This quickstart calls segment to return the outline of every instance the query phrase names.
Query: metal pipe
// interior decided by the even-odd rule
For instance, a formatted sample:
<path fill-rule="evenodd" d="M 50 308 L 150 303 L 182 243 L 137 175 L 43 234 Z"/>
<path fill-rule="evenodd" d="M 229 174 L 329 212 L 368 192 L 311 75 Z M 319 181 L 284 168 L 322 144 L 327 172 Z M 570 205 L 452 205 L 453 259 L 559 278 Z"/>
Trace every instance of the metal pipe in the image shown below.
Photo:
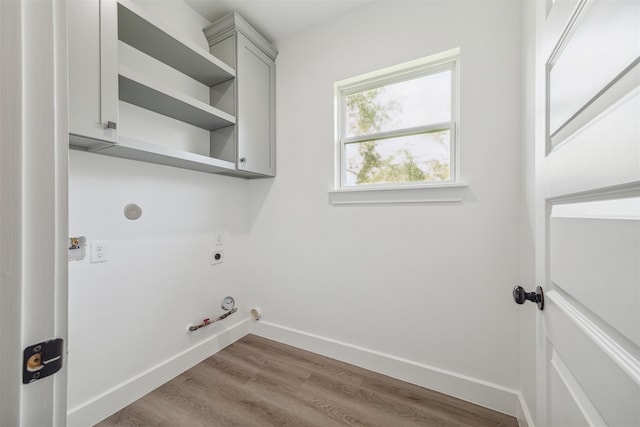
<path fill-rule="evenodd" d="M 208 318 L 204 319 L 200 324 L 196 325 L 192 325 L 188 327 L 189 332 L 193 332 L 199 329 L 207 326 L 211 324 L 222 320 L 226 318 L 237 311 L 237 308 L 233 308 L 228 312 L 221 315 L 212 320 Z"/>

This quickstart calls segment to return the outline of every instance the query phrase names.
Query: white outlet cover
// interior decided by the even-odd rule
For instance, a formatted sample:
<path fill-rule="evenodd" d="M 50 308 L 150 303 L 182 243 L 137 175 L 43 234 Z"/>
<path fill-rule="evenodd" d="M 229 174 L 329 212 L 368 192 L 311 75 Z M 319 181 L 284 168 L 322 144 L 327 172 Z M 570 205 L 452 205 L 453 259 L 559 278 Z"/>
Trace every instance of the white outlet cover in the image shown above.
<path fill-rule="evenodd" d="M 108 248 L 107 241 L 103 240 L 94 240 L 96 241 L 91 241 L 90 246 L 91 250 L 90 255 L 90 262 L 93 263 L 108 262 Z"/>

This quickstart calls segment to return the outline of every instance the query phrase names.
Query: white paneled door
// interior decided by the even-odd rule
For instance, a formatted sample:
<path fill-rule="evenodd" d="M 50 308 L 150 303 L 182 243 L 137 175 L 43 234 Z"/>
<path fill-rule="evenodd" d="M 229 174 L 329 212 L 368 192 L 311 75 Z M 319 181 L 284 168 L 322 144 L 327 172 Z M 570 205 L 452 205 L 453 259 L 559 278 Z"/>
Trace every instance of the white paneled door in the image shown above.
<path fill-rule="evenodd" d="M 539 2 L 537 7 L 536 116 L 537 279 L 544 289 L 545 304 L 537 319 L 537 425 L 550 427 L 591 426 L 640 426 L 640 0 L 557 0 Z"/>

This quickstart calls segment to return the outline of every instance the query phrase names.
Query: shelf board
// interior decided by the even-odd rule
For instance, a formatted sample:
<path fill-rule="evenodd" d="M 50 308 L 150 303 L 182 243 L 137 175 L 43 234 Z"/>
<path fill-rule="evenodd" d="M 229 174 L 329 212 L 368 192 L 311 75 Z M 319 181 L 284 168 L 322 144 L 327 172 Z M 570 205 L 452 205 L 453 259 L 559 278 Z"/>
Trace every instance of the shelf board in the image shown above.
<path fill-rule="evenodd" d="M 169 28 L 153 19 L 144 11 L 129 0 L 118 0 L 118 38 L 122 41 L 208 86 L 212 86 L 235 77 L 235 70 L 196 44 L 179 36 Z"/>
<path fill-rule="evenodd" d="M 235 170 L 235 164 L 231 162 L 174 149 L 158 145 L 121 136 L 118 144 L 111 145 L 107 147 L 89 151 L 100 154 L 164 165 L 203 172 L 214 173 L 223 173 L 229 175 L 233 175 Z"/>
<path fill-rule="evenodd" d="M 119 70 L 119 99 L 149 110 L 193 125 L 209 131 L 229 126 L 235 124 L 235 117 L 203 102 L 176 91 L 161 87 L 146 76 L 120 65 Z"/>

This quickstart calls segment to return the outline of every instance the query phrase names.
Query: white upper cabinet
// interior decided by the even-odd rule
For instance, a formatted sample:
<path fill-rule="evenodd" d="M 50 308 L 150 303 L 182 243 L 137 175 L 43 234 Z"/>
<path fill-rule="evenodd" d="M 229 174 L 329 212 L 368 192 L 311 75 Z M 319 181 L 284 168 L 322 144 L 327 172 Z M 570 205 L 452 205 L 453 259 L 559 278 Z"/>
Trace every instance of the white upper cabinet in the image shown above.
<path fill-rule="evenodd" d="M 118 119 L 117 28 L 116 24 L 117 14 L 117 4 L 112 1 L 79 1 L 69 3 L 68 12 L 69 100 L 70 109 L 69 120 L 70 144 L 91 149 L 101 148 L 118 141 L 118 132 L 117 127 Z"/>
<path fill-rule="evenodd" d="M 162 20 L 155 12 L 153 3 L 136 3 L 129 0 L 93 0 L 72 2 L 68 6 L 70 119 L 70 143 L 71 147 L 103 154 L 201 171 L 245 177 L 272 176 L 275 172 L 272 144 L 275 138 L 272 117 L 274 83 L 273 60 L 256 50 L 270 64 L 251 62 L 247 68 L 256 67 L 256 71 L 244 70 L 246 85 L 236 84 L 236 60 L 222 59 L 207 50 L 204 35 L 200 44 L 192 37 L 186 37 L 171 26 L 171 19 Z M 257 129 L 266 129 L 270 132 L 263 147 L 243 142 L 256 140 Z M 243 128 L 236 125 L 238 112 L 245 114 Z M 239 56 L 237 63 L 243 66 L 251 61 Z M 254 107 L 239 99 L 259 101 Z M 238 152 L 250 162 L 238 162 Z M 236 105 L 246 105 L 246 110 L 237 110 Z M 227 135 L 222 143 L 220 135 Z"/>
<path fill-rule="evenodd" d="M 276 171 L 275 158 L 275 59 L 278 53 L 270 44 L 236 13 L 232 13 L 217 21 L 204 30 L 212 53 L 236 69 L 236 78 L 226 92 L 218 94 L 222 98 L 227 98 L 226 102 L 233 106 L 233 111 L 238 120 L 234 129 L 214 131 L 211 135 L 211 153 L 225 153 L 230 156 L 230 146 L 235 148 L 234 156 L 238 171 L 246 172 L 250 176 L 274 176 Z"/>

